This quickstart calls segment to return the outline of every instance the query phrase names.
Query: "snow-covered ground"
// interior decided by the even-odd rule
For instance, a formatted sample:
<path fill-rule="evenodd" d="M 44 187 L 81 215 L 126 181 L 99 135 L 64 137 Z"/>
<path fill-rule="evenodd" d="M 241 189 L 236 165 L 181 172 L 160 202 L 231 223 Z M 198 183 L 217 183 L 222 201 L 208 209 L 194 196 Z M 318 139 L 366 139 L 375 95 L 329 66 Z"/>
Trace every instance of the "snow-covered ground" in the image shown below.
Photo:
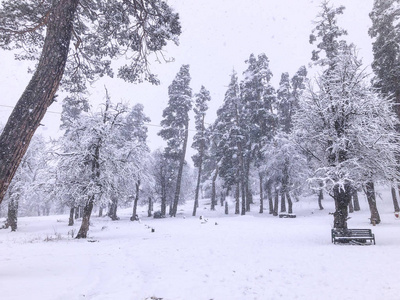
<path fill-rule="evenodd" d="M 377 246 L 354 246 L 333 245 L 330 240 L 332 201 L 325 199 L 326 210 L 321 211 L 317 209 L 316 197 L 301 200 L 293 205 L 297 219 L 282 219 L 266 214 L 257 214 L 258 208 L 253 206 L 253 212 L 245 216 L 236 216 L 230 207 L 230 215 L 226 216 L 222 207 L 217 207 L 217 211 L 210 211 L 207 201 L 202 202 L 198 213 L 209 220 L 205 222 L 196 217 L 191 217 L 192 201 L 182 206 L 177 218 L 155 219 L 146 217 L 145 208 L 140 222 L 129 222 L 130 209 L 120 211 L 121 221 L 111 221 L 107 218 L 92 217 L 92 224 L 87 241 L 71 239 L 71 231 L 78 231 L 79 222 L 73 227 L 67 227 L 68 216 L 33 217 L 19 218 L 19 232 L 12 233 L 7 230 L 0 230 L 0 298 L 9 300 L 18 299 L 41 300 L 52 299 L 130 299 L 134 300 L 155 299 L 173 300 L 290 299 L 400 299 L 400 221 L 394 218 L 390 197 L 386 192 L 378 204 L 383 223 L 373 228 L 369 223 L 369 210 L 364 197 L 360 195 L 362 211 L 353 214 L 348 226 L 352 228 L 371 228 L 375 234 Z"/>

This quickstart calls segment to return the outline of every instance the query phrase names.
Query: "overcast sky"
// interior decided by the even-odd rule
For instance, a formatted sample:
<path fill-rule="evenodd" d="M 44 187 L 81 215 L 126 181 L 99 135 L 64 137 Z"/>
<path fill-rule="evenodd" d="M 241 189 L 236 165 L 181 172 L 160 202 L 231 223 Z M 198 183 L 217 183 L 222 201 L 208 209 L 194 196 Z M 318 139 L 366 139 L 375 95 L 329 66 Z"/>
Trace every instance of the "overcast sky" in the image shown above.
<path fill-rule="evenodd" d="M 158 74 L 162 84 L 156 87 L 146 84 L 137 85 L 125 83 L 118 79 L 109 79 L 100 81 L 91 89 L 93 107 L 104 99 L 104 85 L 106 85 L 114 102 L 122 100 L 133 104 L 139 102 L 144 104 L 146 113 L 152 120 L 151 124 L 158 125 L 162 118 L 162 111 L 168 103 L 167 89 L 182 64 L 190 64 L 193 92 L 197 94 L 202 84 L 211 92 L 212 100 L 207 121 L 211 123 L 214 119 L 217 108 L 221 105 L 233 68 L 237 71 L 239 78 L 246 67 L 244 61 L 252 54 L 265 53 L 270 60 L 270 67 L 274 75 L 273 82 L 276 88 L 282 72 L 289 72 L 292 76 L 300 66 L 309 64 L 313 46 L 308 43 L 309 35 L 313 26 L 312 22 L 318 13 L 320 0 L 204 0 L 198 1 L 190 0 L 169 0 L 168 2 L 180 15 L 183 32 L 178 47 L 169 45 L 165 55 L 176 58 L 174 62 L 160 65 L 154 61 L 152 68 Z M 346 8 L 344 15 L 339 18 L 339 25 L 349 31 L 348 40 L 356 44 L 365 65 L 369 65 L 372 60 L 371 40 L 367 33 L 371 23 L 368 15 L 372 8 L 373 0 L 332 0 L 331 4 L 338 5 L 343 4 Z M 14 106 L 30 77 L 26 72 L 26 63 L 12 61 L 11 53 L 0 52 L 0 105 Z M 40 130 L 45 135 L 56 136 L 58 133 L 60 105 L 51 105 Z M 152 149 L 162 146 L 163 142 L 157 135 L 160 127 L 152 126 L 149 129 L 149 143 Z M 0 106 L 0 122 L 5 123 L 11 111 L 10 108 Z"/>

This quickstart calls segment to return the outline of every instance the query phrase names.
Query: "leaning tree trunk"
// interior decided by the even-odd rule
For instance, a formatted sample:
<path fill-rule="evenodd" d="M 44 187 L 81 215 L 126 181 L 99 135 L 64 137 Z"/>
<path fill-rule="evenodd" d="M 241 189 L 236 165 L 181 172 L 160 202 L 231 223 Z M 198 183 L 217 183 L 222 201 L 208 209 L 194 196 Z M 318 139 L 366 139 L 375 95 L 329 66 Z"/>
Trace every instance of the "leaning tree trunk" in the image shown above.
<path fill-rule="evenodd" d="M 82 223 L 79 231 L 76 237 L 78 239 L 83 238 L 87 238 L 87 233 L 89 230 L 90 223 L 90 219 L 94 204 L 94 195 L 90 196 L 83 210 L 83 212 Z"/>
<path fill-rule="evenodd" d="M 376 201 L 375 191 L 373 182 L 369 182 L 367 183 L 366 184 L 366 191 L 367 199 L 369 206 L 371 214 L 370 222 L 374 225 L 379 224 L 381 221 L 379 213 L 377 208 Z"/>
<path fill-rule="evenodd" d="M 87 237 L 87 232 L 89 231 L 90 221 L 91 214 L 93 209 L 95 196 L 94 195 L 90 195 L 83 210 L 83 212 L 82 223 L 79 231 L 76 237 L 78 239 Z M 100 165 L 99 161 L 100 155 L 100 140 L 99 138 L 98 144 L 95 146 L 94 153 L 91 163 L 92 163 L 92 176 L 97 180 L 99 179 L 100 175 Z"/>
<path fill-rule="evenodd" d="M 185 135 L 183 143 L 182 154 L 180 158 L 179 168 L 178 171 L 177 180 L 174 199 L 173 206 L 171 211 L 170 214 L 172 217 L 176 217 L 178 204 L 180 195 L 181 184 L 182 178 L 183 169 L 185 161 L 185 157 L 188 140 L 188 139 L 189 122 L 187 118 L 185 126 Z"/>
<path fill-rule="evenodd" d="M 396 190 L 393 186 L 391 189 L 392 198 L 394 207 L 394 212 L 400 212 L 399 204 L 397 198 L 396 194 Z"/>
<path fill-rule="evenodd" d="M 339 229 L 347 229 L 348 210 L 348 206 L 351 199 L 351 188 L 349 184 L 345 184 L 342 188 L 338 185 L 336 185 L 333 189 L 336 210 L 334 214 L 334 228 Z"/>
<path fill-rule="evenodd" d="M 1 203 L 12 179 L 29 145 L 31 138 L 38 127 L 45 114 L 47 109 L 52 103 L 65 69 L 72 32 L 74 15 L 80 0 L 60 0 L 51 12 L 48 19 L 45 38 L 41 55 L 37 68 L 32 78 L 12 112 L 6 124 L 0 137 L 0 203 Z"/>

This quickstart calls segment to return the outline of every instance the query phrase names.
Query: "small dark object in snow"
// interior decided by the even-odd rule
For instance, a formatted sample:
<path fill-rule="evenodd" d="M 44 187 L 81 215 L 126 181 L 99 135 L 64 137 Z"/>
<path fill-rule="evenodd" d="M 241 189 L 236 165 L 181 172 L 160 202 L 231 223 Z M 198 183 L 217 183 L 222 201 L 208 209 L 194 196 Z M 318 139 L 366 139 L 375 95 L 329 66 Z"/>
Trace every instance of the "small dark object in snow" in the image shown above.
<path fill-rule="evenodd" d="M 153 229 L 152 227 L 151 232 L 154 233 L 155 231 L 154 227 Z"/>
<path fill-rule="evenodd" d="M 296 218 L 296 215 L 295 214 L 281 213 L 279 214 L 279 218 Z"/>
<path fill-rule="evenodd" d="M 201 216 L 199 216 L 199 219 L 202 220 L 204 218 Z"/>
<path fill-rule="evenodd" d="M 153 218 L 158 219 L 164 218 L 166 217 L 162 215 L 161 212 L 162 211 L 157 211 L 155 212 L 154 213 Z"/>
<path fill-rule="evenodd" d="M 87 242 L 93 243 L 96 242 L 100 242 L 98 240 L 94 240 L 91 239 L 87 240 Z"/>
<path fill-rule="evenodd" d="M 134 215 L 136 216 L 133 216 L 129 219 L 132 221 L 139 221 L 139 219 L 138 215 Z"/>
<path fill-rule="evenodd" d="M 217 221 L 216 223 L 215 221 L 215 225 L 218 225 Z"/>

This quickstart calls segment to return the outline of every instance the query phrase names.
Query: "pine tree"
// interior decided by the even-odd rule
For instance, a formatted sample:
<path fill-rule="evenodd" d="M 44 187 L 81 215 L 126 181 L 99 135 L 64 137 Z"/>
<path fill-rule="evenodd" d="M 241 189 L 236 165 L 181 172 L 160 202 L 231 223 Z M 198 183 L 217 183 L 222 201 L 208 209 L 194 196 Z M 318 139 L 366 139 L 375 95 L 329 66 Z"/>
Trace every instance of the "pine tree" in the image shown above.
<path fill-rule="evenodd" d="M 189 65 L 183 65 L 168 89 L 169 100 L 168 105 L 163 112 L 163 119 L 160 125 L 164 128 L 158 133 L 162 138 L 168 142 L 165 151 L 166 156 L 178 162 L 179 164 L 177 172 L 176 186 L 174 200 L 171 212 L 170 211 L 171 216 L 176 216 L 180 193 L 182 174 L 185 161 L 185 157 L 188 140 L 189 118 L 189 112 L 192 107 L 192 91 L 189 85 L 191 78 L 189 72 Z"/>
<path fill-rule="evenodd" d="M 243 107 L 241 104 L 239 84 L 236 72 L 232 72 L 231 79 L 225 94 L 224 102 L 217 112 L 217 118 L 213 127 L 212 140 L 211 148 L 216 145 L 216 161 L 214 173 L 218 171 L 219 176 L 223 178 L 226 187 L 237 187 L 237 206 L 239 203 L 239 194 L 241 194 L 242 202 L 242 209 L 241 213 L 245 214 L 246 210 L 245 195 L 243 145 L 244 135 L 241 116 Z M 235 213 L 239 213 L 239 205 Z"/>
<path fill-rule="evenodd" d="M 208 108 L 207 102 L 211 101 L 210 92 L 206 90 L 204 86 L 202 86 L 199 93 L 195 95 L 195 105 L 194 110 L 195 114 L 195 118 L 196 134 L 194 135 L 192 147 L 198 151 L 192 158 L 194 163 L 194 166 L 198 168 L 198 173 L 196 186 L 195 197 L 193 212 L 193 216 L 195 216 L 198 205 L 199 192 L 200 186 L 203 167 L 203 163 L 205 158 L 205 151 L 206 153 L 208 139 L 205 126 L 205 118 L 206 112 Z"/>
<path fill-rule="evenodd" d="M 309 42 L 312 44 L 317 43 L 317 49 L 312 51 L 312 60 L 318 65 L 327 66 L 331 69 L 334 65 L 334 59 L 339 54 L 339 50 L 346 42 L 340 39 L 343 35 L 347 35 L 347 31 L 341 28 L 337 24 L 337 16 L 343 14 L 345 7 L 341 6 L 337 8 L 330 6 L 329 0 L 323 0 L 321 4 L 321 12 L 317 15 L 317 19 L 314 21 L 315 27 L 310 35 Z"/>
<path fill-rule="evenodd" d="M 374 59 L 372 64 L 372 68 L 375 74 L 373 81 L 375 86 L 386 96 L 393 97 L 396 104 L 394 108 L 397 116 L 400 120 L 400 85 L 399 81 L 400 73 L 400 26 L 399 28 L 400 13 L 399 9 L 400 5 L 400 1 L 396 0 L 375 0 L 372 12 L 369 14 L 373 24 L 369 30 L 369 35 L 374 39 L 373 48 Z M 395 212 L 399 212 L 400 210 L 396 194 L 397 183 L 394 183 L 392 189 L 392 196 Z M 400 132 L 400 127 L 396 129 Z"/>
<path fill-rule="evenodd" d="M 0 8 L 0 48 L 8 50 L 18 49 L 18 59 L 38 60 L 38 64 L 30 82 L 20 98 L 11 114 L 0 138 L 0 202 L 1 202 L 35 131 L 39 126 L 48 108 L 55 99 L 55 95 L 62 80 L 62 87 L 72 93 L 80 93 L 86 90 L 86 84 L 103 75 L 113 76 L 110 59 L 130 56 L 130 63 L 120 67 L 117 76 L 129 82 L 139 82 L 145 80 L 154 83 L 158 82 L 157 77 L 148 70 L 148 55 L 162 50 L 169 40 L 177 44 L 181 29 L 178 15 L 163 1 L 125 1 L 121 0 L 111 1 L 64 0 L 20 1 L 4 0 Z"/>
<path fill-rule="evenodd" d="M 247 70 L 243 72 L 244 78 L 240 84 L 241 104 L 243 108 L 240 116 L 241 120 L 242 130 L 244 134 L 243 144 L 244 174 L 246 193 L 246 211 L 250 211 L 250 205 L 252 202 L 252 193 L 249 187 L 249 179 L 250 169 L 255 157 L 255 152 L 260 151 L 265 142 L 273 136 L 276 126 L 276 117 L 273 111 L 273 107 L 276 101 L 275 90 L 272 86 L 271 81 L 273 75 L 269 67 L 269 60 L 265 54 L 261 54 L 256 58 L 252 53 L 246 62 L 248 65 Z"/>

